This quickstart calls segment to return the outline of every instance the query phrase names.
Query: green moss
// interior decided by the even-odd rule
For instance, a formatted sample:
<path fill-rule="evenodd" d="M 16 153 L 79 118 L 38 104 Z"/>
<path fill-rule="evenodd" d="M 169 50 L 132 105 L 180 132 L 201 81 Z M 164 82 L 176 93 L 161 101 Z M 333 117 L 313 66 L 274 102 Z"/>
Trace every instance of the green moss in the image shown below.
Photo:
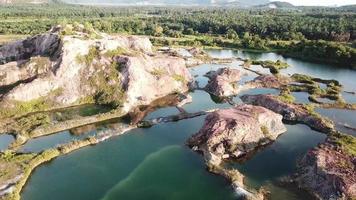
<path fill-rule="evenodd" d="M 251 64 L 256 65 L 260 65 L 264 68 L 268 68 L 272 74 L 277 74 L 282 69 L 288 68 L 289 67 L 288 63 L 278 60 L 275 62 L 269 60 L 265 61 L 255 61 L 257 60 L 253 61 L 252 60 Z"/>
<path fill-rule="evenodd" d="M 92 98 L 96 104 L 103 105 L 107 105 L 111 106 L 115 108 L 122 105 L 125 98 L 125 94 L 121 86 L 120 79 L 120 74 L 118 70 L 120 67 L 120 63 L 112 62 L 114 63 L 108 66 L 103 70 L 96 72 L 93 76 L 89 78 L 88 83 L 91 87 L 91 88 L 95 88 L 95 93 Z"/>
<path fill-rule="evenodd" d="M 163 76 L 164 75 L 168 74 L 166 73 L 168 72 L 164 69 L 158 68 L 154 68 L 151 72 L 150 70 L 150 74 L 152 74 L 154 76 L 158 77 L 158 78 Z"/>
<path fill-rule="evenodd" d="M 129 54 L 128 53 L 128 51 L 126 49 L 119 47 L 118 48 L 113 50 L 109 50 L 104 53 L 104 56 L 112 58 L 116 56 L 123 55 Z"/>
<path fill-rule="evenodd" d="M 268 128 L 266 126 L 262 126 L 260 127 L 262 132 L 265 136 L 269 136 L 270 134 Z"/>
<path fill-rule="evenodd" d="M 51 100 L 52 97 L 57 96 L 61 94 L 63 90 L 62 88 L 58 88 L 45 97 L 40 97 L 40 98 L 29 101 L 24 102 L 22 101 L 11 101 L 12 107 L 4 108 L 0 110 L 0 117 L 3 118 L 7 118 L 16 116 L 20 116 L 24 114 L 34 112 L 48 110 L 52 108 L 52 107 L 56 105 L 56 103 Z"/>
<path fill-rule="evenodd" d="M 312 77 L 307 75 L 301 74 L 293 74 L 291 77 L 294 81 L 302 83 L 307 83 L 312 84 L 315 82 L 312 79 Z"/>
<path fill-rule="evenodd" d="M 18 131 L 17 132 L 23 135 L 28 135 L 31 131 L 40 126 L 46 125 L 50 124 L 51 120 L 48 114 L 42 113 L 37 113 L 30 115 L 26 116 L 16 119 L 14 124 L 13 125 L 14 129 Z"/>
<path fill-rule="evenodd" d="M 343 134 L 339 133 L 341 134 L 337 134 L 332 137 L 332 141 L 342 149 L 343 151 L 351 156 L 356 156 L 356 139 L 354 136 Z"/>
<path fill-rule="evenodd" d="M 291 94 L 289 90 L 288 89 L 286 90 L 282 90 L 279 96 L 277 97 L 282 101 L 288 103 L 294 103 L 295 101 L 295 97 Z"/>
<path fill-rule="evenodd" d="M 176 81 L 181 82 L 185 84 L 187 81 L 184 76 L 183 76 L 179 74 L 176 74 L 172 75 L 172 78 Z"/>
<path fill-rule="evenodd" d="M 89 65 L 94 61 L 94 59 L 99 57 L 100 55 L 100 53 L 97 47 L 95 46 L 91 46 L 89 49 L 88 54 L 86 55 L 77 55 L 76 60 L 77 63 Z"/>

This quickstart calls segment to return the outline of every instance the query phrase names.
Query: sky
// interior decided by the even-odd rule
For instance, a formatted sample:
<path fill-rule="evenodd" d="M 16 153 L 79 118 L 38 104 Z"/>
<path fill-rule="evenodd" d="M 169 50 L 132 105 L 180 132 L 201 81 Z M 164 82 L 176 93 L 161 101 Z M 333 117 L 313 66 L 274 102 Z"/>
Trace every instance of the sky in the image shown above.
<path fill-rule="evenodd" d="M 299 6 L 297 5 L 314 6 L 318 5 L 325 6 L 331 6 L 336 5 L 340 6 L 345 5 L 356 4 L 356 0 L 281 0 L 283 1 L 291 3 L 294 5 Z"/>

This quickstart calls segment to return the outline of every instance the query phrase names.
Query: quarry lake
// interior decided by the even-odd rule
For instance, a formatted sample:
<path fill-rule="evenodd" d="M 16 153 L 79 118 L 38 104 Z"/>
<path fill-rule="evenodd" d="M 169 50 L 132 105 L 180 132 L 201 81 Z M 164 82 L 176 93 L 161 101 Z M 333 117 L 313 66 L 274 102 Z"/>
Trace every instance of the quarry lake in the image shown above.
<path fill-rule="evenodd" d="M 59 157 L 50 162 L 39 167 L 34 171 L 23 190 L 22 195 L 22 200 L 46 200 L 81 199 L 90 200 L 145 199 L 202 199 L 206 200 L 229 199 L 237 199 L 229 183 L 223 177 L 213 175 L 206 170 L 203 157 L 186 146 L 186 140 L 201 128 L 205 117 L 195 118 L 172 123 L 163 124 L 146 129 L 134 129 L 121 136 L 116 137 L 97 145 L 84 148 L 64 156 Z M 304 125 L 287 125 L 287 131 L 274 142 L 258 152 L 248 160 L 243 163 L 227 163 L 237 169 L 246 176 L 246 184 L 257 189 L 262 186 L 271 192 L 271 198 L 278 200 L 302 200 L 311 198 L 305 193 L 281 186 L 278 180 L 283 177 L 294 173 L 297 159 L 326 138 L 324 134 L 315 131 Z M 284 74 L 301 73 L 326 79 L 334 79 L 340 81 L 346 91 L 356 91 L 355 77 L 356 71 L 335 66 L 308 62 L 297 59 L 283 57 L 275 53 L 262 53 L 227 50 L 206 50 L 214 57 L 224 58 L 235 57 L 263 60 L 281 60 L 287 62 L 291 67 L 280 71 Z M 23 151 L 40 151 L 80 137 L 69 131 L 63 133 L 31 140 L 23 147 Z M 219 108 L 227 108 L 232 106 L 227 103 L 216 103 L 207 92 L 197 90 L 191 93 L 193 102 L 182 107 L 189 112 Z M 341 123 L 353 123 L 356 118 L 356 111 L 340 110 L 331 113 L 321 109 L 319 113 Z M 202 88 L 208 80 L 202 75 L 211 70 L 225 65 L 204 64 L 190 69 Z M 146 119 L 178 113 L 176 107 L 168 107 L 159 109 L 149 114 Z M 117 123 L 124 122 L 111 122 L 106 124 L 90 127 L 82 134 L 95 134 L 96 130 L 109 129 Z M 279 90 L 271 89 L 254 89 L 247 91 L 242 94 L 278 94 Z M 307 103 L 308 95 L 302 92 L 293 94 L 297 103 Z M 239 61 L 227 65 L 234 68 L 241 68 Z M 252 80 L 256 76 L 252 73 L 247 76 L 242 81 Z M 354 95 L 347 94 L 346 100 L 355 99 Z M 242 103 L 238 96 L 233 98 L 235 102 Z M 253 69 L 265 70 L 254 65 Z M 350 129 L 347 133 L 355 135 Z"/>

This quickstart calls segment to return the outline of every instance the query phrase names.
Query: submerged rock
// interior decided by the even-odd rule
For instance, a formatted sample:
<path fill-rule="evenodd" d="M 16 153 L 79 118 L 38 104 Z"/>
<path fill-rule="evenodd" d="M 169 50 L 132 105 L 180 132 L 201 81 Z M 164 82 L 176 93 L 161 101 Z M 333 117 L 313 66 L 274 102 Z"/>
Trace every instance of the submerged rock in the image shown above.
<path fill-rule="evenodd" d="M 241 78 L 242 74 L 240 70 L 235 69 L 231 69 L 227 67 L 223 68 L 221 68 L 216 71 L 212 71 L 208 72 L 205 76 L 209 78 L 209 81 L 205 88 L 206 91 L 216 96 L 221 97 L 226 97 L 234 95 L 236 95 L 240 90 L 239 84 L 237 83 Z"/>
<path fill-rule="evenodd" d="M 242 101 L 245 103 L 264 107 L 282 115 L 284 120 L 294 123 L 302 123 L 307 125 L 313 129 L 326 133 L 330 132 L 335 128 L 332 122 L 322 117 L 311 111 L 306 107 L 302 104 L 289 103 L 282 100 L 277 96 L 266 94 L 262 95 L 245 95 L 241 97 Z"/>
<path fill-rule="evenodd" d="M 202 151 L 207 161 L 212 164 L 218 166 L 224 159 L 233 158 L 238 158 L 276 139 L 281 134 L 286 131 L 286 129 L 282 122 L 282 116 L 260 106 L 244 105 L 240 105 L 229 109 L 219 110 L 208 115 L 205 120 L 204 124 L 200 131 L 189 139 L 188 145 L 194 149 Z"/>
<path fill-rule="evenodd" d="M 324 200 L 325 199 L 356 199 L 356 158 L 355 154 L 351 154 L 343 149 L 343 147 L 336 144 L 332 141 L 328 140 L 327 142 L 309 151 L 298 163 L 298 167 L 296 181 L 299 187 L 306 189 L 318 199 Z M 353 138 L 353 143 L 347 145 L 355 145 L 355 138 Z M 346 137 L 353 137 L 351 136 L 343 136 Z"/>

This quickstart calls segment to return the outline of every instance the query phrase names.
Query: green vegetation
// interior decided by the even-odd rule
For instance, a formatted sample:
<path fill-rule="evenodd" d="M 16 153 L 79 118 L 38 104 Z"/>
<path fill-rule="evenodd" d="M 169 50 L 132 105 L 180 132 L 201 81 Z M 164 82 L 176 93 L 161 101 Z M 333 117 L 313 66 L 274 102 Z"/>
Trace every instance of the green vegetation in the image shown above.
<path fill-rule="evenodd" d="M 23 39 L 27 37 L 27 35 L 16 35 L 10 34 L 12 35 L 0 35 L 0 46 L 6 43 L 18 40 Z"/>
<path fill-rule="evenodd" d="M 277 97 L 281 100 L 287 103 L 293 103 L 295 102 L 295 98 L 288 89 L 286 90 L 281 90 L 280 95 Z"/>
<path fill-rule="evenodd" d="M 153 76 L 157 76 L 155 77 L 159 78 L 164 75 L 167 74 L 167 71 L 163 69 L 159 68 L 155 68 L 149 73 L 153 75 Z"/>
<path fill-rule="evenodd" d="M 104 56 L 112 58 L 116 56 L 123 55 L 127 55 L 128 53 L 126 49 L 119 47 L 119 48 L 112 50 L 108 50 L 108 51 L 104 53 Z"/>
<path fill-rule="evenodd" d="M 350 155 L 351 156 L 355 157 L 356 155 L 356 138 L 350 135 L 349 135 L 338 133 L 331 137 L 332 141 L 333 142 L 339 147 L 346 153 Z"/>
<path fill-rule="evenodd" d="M 86 55 L 77 55 L 76 60 L 79 63 L 83 63 L 87 65 L 90 65 L 94 60 L 94 59 L 99 57 L 99 51 L 97 47 L 95 46 L 91 46 L 89 49 L 88 54 Z"/>
<path fill-rule="evenodd" d="M 176 81 L 184 83 L 188 82 L 187 81 L 184 76 L 183 76 L 179 74 L 173 74 L 172 78 Z"/>
<path fill-rule="evenodd" d="M 267 137 L 271 136 L 270 135 L 270 133 L 267 127 L 266 126 L 262 126 L 260 127 L 263 134 L 264 135 Z"/>
<path fill-rule="evenodd" d="M 301 83 L 303 84 L 301 84 L 295 85 L 297 84 L 292 84 L 287 86 L 288 90 L 294 92 L 307 92 L 310 94 L 309 99 L 311 102 L 318 103 L 323 103 L 318 100 L 318 98 L 326 98 L 335 101 L 336 104 L 344 104 L 345 102 L 341 94 L 342 90 L 342 86 L 338 81 L 334 80 L 326 80 L 312 77 L 307 75 L 299 74 L 293 74 L 291 78 L 296 82 Z M 321 87 L 321 83 L 325 85 L 325 87 Z"/>
<path fill-rule="evenodd" d="M 250 63 L 253 65 L 260 65 L 264 68 L 268 68 L 272 74 L 278 74 L 280 69 L 284 69 L 288 67 L 289 67 L 288 63 L 278 60 L 275 62 L 269 60 L 265 61 L 255 61 L 255 60 Z"/>
<path fill-rule="evenodd" d="M 56 104 L 50 99 L 62 93 L 62 88 L 60 88 L 53 91 L 45 97 L 40 97 L 40 98 L 25 102 L 15 101 L 10 102 L 15 106 L 6 108 L 0 110 L 0 118 L 7 118 L 16 116 L 20 116 L 24 114 L 34 112 L 47 110 L 51 108 L 55 108 Z"/>
<path fill-rule="evenodd" d="M 27 35 L 45 32 L 55 25 L 72 23 L 73 25 L 63 29 L 63 35 L 70 35 L 77 31 L 85 31 L 88 38 L 97 38 L 98 36 L 94 30 L 110 33 L 122 33 L 155 36 L 151 39 L 155 45 L 163 45 L 206 46 L 215 47 L 243 48 L 273 51 L 277 51 L 285 55 L 324 62 L 328 62 L 347 66 L 356 67 L 356 54 L 354 45 L 356 24 L 356 14 L 348 9 L 336 8 L 319 8 L 295 10 L 273 10 L 275 11 L 257 9 L 219 8 L 179 8 L 135 7 L 100 7 L 59 4 L 25 5 L 19 4 L 15 5 L 4 5 L 0 7 L 0 34 L 18 34 Z M 171 38 L 161 38 L 166 35 Z M 85 26 L 78 26 L 79 22 Z"/>

